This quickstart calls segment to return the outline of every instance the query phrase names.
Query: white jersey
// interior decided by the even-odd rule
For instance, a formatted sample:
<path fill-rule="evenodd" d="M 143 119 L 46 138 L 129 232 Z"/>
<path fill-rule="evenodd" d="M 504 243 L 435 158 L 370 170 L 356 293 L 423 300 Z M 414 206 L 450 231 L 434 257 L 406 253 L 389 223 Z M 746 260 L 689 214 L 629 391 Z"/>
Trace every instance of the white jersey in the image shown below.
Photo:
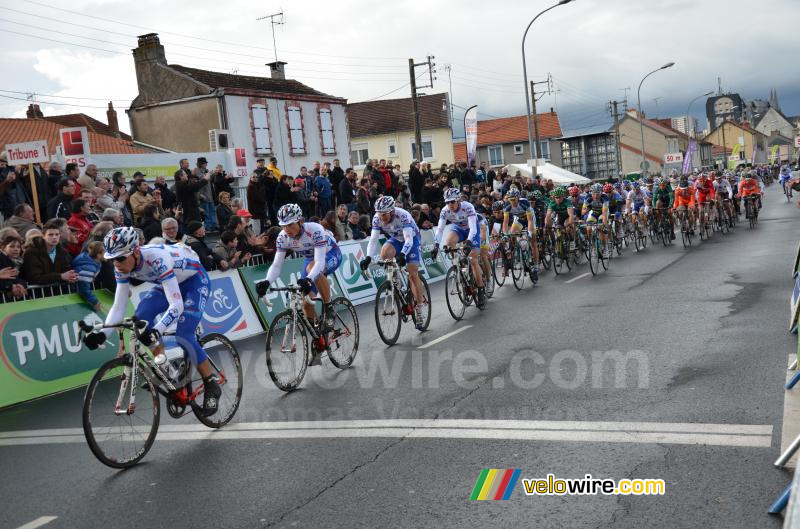
<path fill-rule="evenodd" d="M 643 205 L 647 196 L 644 191 L 636 192 L 636 190 L 632 190 L 627 193 L 627 198 L 632 204 L 641 206 Z"/>
<path fill-rule="evenodd" d="M 268 269 L 266 280 L 271 283 L 279 276 L 287 252 L 291 251 L 298 256 L 309 260 L 313 259 L 314 266 L 307 276 L 313 281 L 325 270 L 325 257 L 328 251 L 338 248 L 334 236 L 320 224 L 309 222 L 304 222 L 301 227 L 301 233 L 296 237 L 292 237 L 283 230 L 279 234 L 276 240 L 276 254 L 272 264 Z"/>
<path fill-rule="evenodd" d="M 370 238 L 366 254 L 370 257 L 377 255 L 377 248 L 379 235 L 383 234 L 391 240 L 393 240 L 404 243 L 400 253 L 408 254 L 414 244 L 414 240 L 420 238 L 420 231 L 411 214 L 406 210 L 395 206 L 392 218 L 389 223 L 385 223 L 381 220 L 379 212 L 373 216 Z"/>
<path fill-rule="evenodd" d="M 733 190 L 730 183 L 727 179 L 716 179 L 714 182 L 714 188 L 717 193 L 724 192 L 722 193 L 727 193 L 729 198 L 733 196 Z"/>
<path fill-rule="evenodd" d="M 446 224 L 452 224 L 462 229 L 469 229 L 467 239 L 470 240 L 474 237 L 478 230 L 477 223 L 477 214 L 474 206 L 470 203 L 465 201 L 461 201 L 457 210 L 454 212 L 446 205 L 442 208 L 435 238 L 438 243 L 441 239 L 442 233 Z"/>

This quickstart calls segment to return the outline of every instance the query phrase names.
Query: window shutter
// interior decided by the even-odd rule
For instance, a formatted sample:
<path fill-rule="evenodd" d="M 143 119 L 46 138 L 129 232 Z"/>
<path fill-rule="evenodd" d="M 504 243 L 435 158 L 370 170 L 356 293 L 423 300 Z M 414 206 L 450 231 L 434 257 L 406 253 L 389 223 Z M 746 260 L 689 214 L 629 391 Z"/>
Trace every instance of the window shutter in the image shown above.
<path fill-rule="evenodd" d="M 270 152 L 271 150 L 268 122 L 266 107 L 262 105 L 253 105 L 251 109 L 252 113 L 254 134 L 257 152 Z"/>
<path fill-rule="evenodd" d="M 333 128 L 331 112 L 329 109 L 320 109 L 320 123 L 322 140 L 323 150 L 323 154 L 335 154 L 335 150 Z"/>
<path fill-rule="evenodd" d="M 288 112 L 290 139 L 291 137 L 291 150 L 292 154 L 305 154 L 305 147 L 303 130 L 302 126 L 301 109 L 298 107 L 288 107 L 287 112 Z"/>

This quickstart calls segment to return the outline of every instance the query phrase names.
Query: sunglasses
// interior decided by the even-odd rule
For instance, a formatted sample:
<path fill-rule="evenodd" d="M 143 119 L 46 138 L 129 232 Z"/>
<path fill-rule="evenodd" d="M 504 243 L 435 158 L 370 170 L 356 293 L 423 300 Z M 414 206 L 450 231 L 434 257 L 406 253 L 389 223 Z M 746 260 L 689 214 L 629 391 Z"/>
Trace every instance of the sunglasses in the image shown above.
<path fill-rule="evenodd" d="M 127 256 L 119 256 L 112 259 L 110 259 L 114 262 L 118 262 L 120 263 L 126 261 L 129 256 L 125 255 Z"/>

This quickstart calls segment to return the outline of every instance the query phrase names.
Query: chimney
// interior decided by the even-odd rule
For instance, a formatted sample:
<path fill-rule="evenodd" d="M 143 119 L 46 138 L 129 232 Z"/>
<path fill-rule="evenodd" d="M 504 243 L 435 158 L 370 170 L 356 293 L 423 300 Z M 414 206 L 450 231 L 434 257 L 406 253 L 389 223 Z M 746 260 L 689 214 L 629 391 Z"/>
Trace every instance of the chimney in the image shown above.
<path fill-rule="evenodd" d="M 38 104 L 30 104 L 26 112 L 26 117 L 30 119 L 39 118 L 44 118 L 43 114 Z"/>
<path fill-rule="evenodd" d="M 285 71 L 284 66 L 288 63 L 281 61 L 274 62 L 265 64 L 270 67 L 271 75 L 271 79 L 285 80 Z"/>
<path fill-rule="evenodd" d="M 108 104 L 107 115 L 107 119 L 109 127 L 115 132 L 119 132 L 119 128 L 118 123 L 117 114 L 113 106 L 113 104 L 110 100 Z"/>
<path fill-rule="evenodd" d="M 138 47 L 132 50 L 134 58 L 138 90 L 145 103 L 151 103 L 158 102 L 158 85 L 159 77 L 154 70 L 160 65 L 167 65 L 164 47 L 160 42 L 158 34 L 154 33 L 149 33 L 138 37 Z"/>

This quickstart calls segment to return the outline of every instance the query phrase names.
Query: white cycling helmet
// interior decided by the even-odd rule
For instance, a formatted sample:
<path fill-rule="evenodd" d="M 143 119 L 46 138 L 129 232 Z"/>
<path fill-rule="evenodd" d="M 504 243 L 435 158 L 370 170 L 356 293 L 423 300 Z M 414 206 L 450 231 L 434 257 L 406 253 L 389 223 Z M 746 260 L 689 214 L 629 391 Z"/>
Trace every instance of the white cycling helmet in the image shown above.
<path fill-rule="evenodd" d="M 302 217 L 302 209 L 296 204 L 289 203 L 282 206 L 277 213 L 278 222 L 280 226 L 285 226 L 300 221 Z"/>
<path fill-rule="evenodd" d="M 376 201 L 374 206 L 376 213 L 386 213 L 393 212 L 395 207 L 395 200 L 390 196 L 380 196 Z"/>
<path fill-rule="evenodd" d="M 461 199 L 461 191 L 456 188 L 447 188 L 444 193 L 444 202 L 446 203 L 458 201 Z"/>
<path fill-rule="evenodd" d="M 105 251 L 104 258 L 109 260 L 130 255 L 140 243 L 138 234 L 134 228 L 130 227 L 117 227 L 108 232 L 105 236 L 103 242 Z"/>
<path fill-rule="evenodd" d="M 520 194 L 520 193 L 519 189 L 515 186 L 511 186 L 508 191 L 507 193 L 507 197 L 510 198 L 519 198 Z"/>

